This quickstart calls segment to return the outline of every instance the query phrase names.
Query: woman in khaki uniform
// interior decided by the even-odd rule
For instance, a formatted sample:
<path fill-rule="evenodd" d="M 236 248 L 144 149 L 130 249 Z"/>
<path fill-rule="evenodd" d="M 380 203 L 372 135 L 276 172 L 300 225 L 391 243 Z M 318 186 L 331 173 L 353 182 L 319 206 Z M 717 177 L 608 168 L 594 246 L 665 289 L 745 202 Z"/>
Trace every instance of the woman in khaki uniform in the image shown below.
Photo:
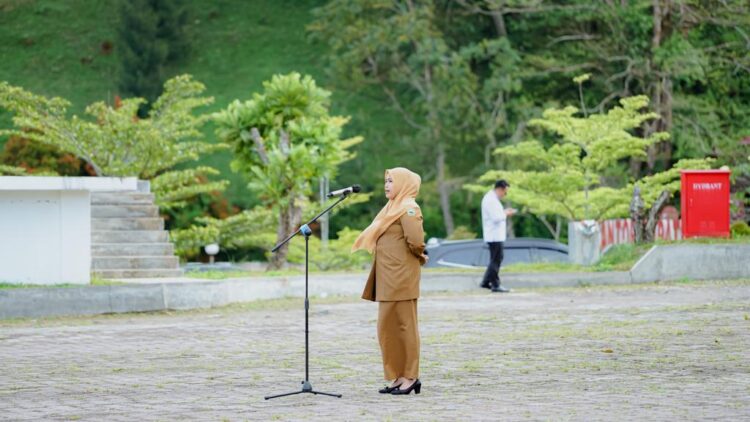
<path fill-rule="evenodd" d="M 421 390 L 421 383 L 418 378 L 419 372 L 419 354 L 420 344 L 418 328 L 417 305 L 421 272 L 420 266 L 426 263 L 428 258 L 424 253 L 425 246 L 421 211 L 415 200 L 419 192 L 421 179 L 419 175 L 405 168 L 396 168 L 385 171 L 385 195 L 390 200 L 354 243 L 352 250 L 365 249 L 374 254 L 374 262 L 361 298 L 379 302 L 378 324 L 377 331 L 382 354 L 385 379 L 394 381 L 379 392 L 397 395 L 408 394 L 413 390 L 418 395 Z"/>

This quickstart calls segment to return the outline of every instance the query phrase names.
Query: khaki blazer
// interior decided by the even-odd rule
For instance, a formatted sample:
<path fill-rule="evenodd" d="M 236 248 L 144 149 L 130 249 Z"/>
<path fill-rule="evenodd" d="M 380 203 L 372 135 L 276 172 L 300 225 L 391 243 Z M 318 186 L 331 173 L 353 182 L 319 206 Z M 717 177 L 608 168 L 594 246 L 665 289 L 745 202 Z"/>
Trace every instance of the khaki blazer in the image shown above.
<path fill-rule="evenodd" d="M 362 295 L 363 299 L 373 301 L 404 301 L 418 298 L 420 289 L 421 266 L 426 262 L 424 251 L 425 247 L 423 225 L 423 217 L 420 208 L 410 208 L 381 235 L 377 241 L 372 267 Z"/>

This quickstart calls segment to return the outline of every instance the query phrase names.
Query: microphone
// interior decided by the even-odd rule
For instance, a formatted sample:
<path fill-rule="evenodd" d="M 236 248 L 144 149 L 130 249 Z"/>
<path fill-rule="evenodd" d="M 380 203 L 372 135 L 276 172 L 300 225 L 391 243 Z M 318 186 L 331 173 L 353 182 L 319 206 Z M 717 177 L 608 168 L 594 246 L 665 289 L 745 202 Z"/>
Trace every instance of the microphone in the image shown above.
<path fill-rule="evenodd" d="M 352 193 L 357 193 L 361 191 L 361 189 L 360 185 L 356 184 L 349 187 L 333 191 L 329 193 L 328 193 L 327 197 L 330 198 L 338 196 L 344 196 L 348 195 Z"/>

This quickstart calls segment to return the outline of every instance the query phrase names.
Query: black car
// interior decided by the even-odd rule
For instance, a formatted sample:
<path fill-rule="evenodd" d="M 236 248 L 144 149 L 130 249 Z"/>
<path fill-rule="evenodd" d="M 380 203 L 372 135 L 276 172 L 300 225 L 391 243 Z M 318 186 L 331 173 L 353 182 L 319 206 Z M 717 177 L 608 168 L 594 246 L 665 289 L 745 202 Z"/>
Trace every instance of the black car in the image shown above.
<path fill-rule="evenodd" d="M 426 249 L 430 259 L 424 267 L 484 268 L 489 264 L 489 247 L 482 239 L 473 240 L 441 241 L 430 240 Z M 526 238 L 513 238 L 504 242 L 504 254 L 503 265 L 522 263 L 553 262 L 568 262 L 568 246 L 550 239 Z"/>

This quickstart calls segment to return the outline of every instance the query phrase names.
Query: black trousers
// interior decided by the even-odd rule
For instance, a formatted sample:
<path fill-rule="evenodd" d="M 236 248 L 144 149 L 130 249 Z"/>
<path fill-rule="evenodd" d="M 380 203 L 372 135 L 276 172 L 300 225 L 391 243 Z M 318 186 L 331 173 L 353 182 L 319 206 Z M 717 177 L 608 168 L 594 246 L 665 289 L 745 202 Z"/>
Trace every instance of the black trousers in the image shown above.
<path fill-rule="evenodd" d="M 490 259 L 482 281 L 482 286 L 498 287 L 500 284 L 499 275 L 499 271 L 503 258 L 503 242 L 487 242 L 490 252 Z"/>

